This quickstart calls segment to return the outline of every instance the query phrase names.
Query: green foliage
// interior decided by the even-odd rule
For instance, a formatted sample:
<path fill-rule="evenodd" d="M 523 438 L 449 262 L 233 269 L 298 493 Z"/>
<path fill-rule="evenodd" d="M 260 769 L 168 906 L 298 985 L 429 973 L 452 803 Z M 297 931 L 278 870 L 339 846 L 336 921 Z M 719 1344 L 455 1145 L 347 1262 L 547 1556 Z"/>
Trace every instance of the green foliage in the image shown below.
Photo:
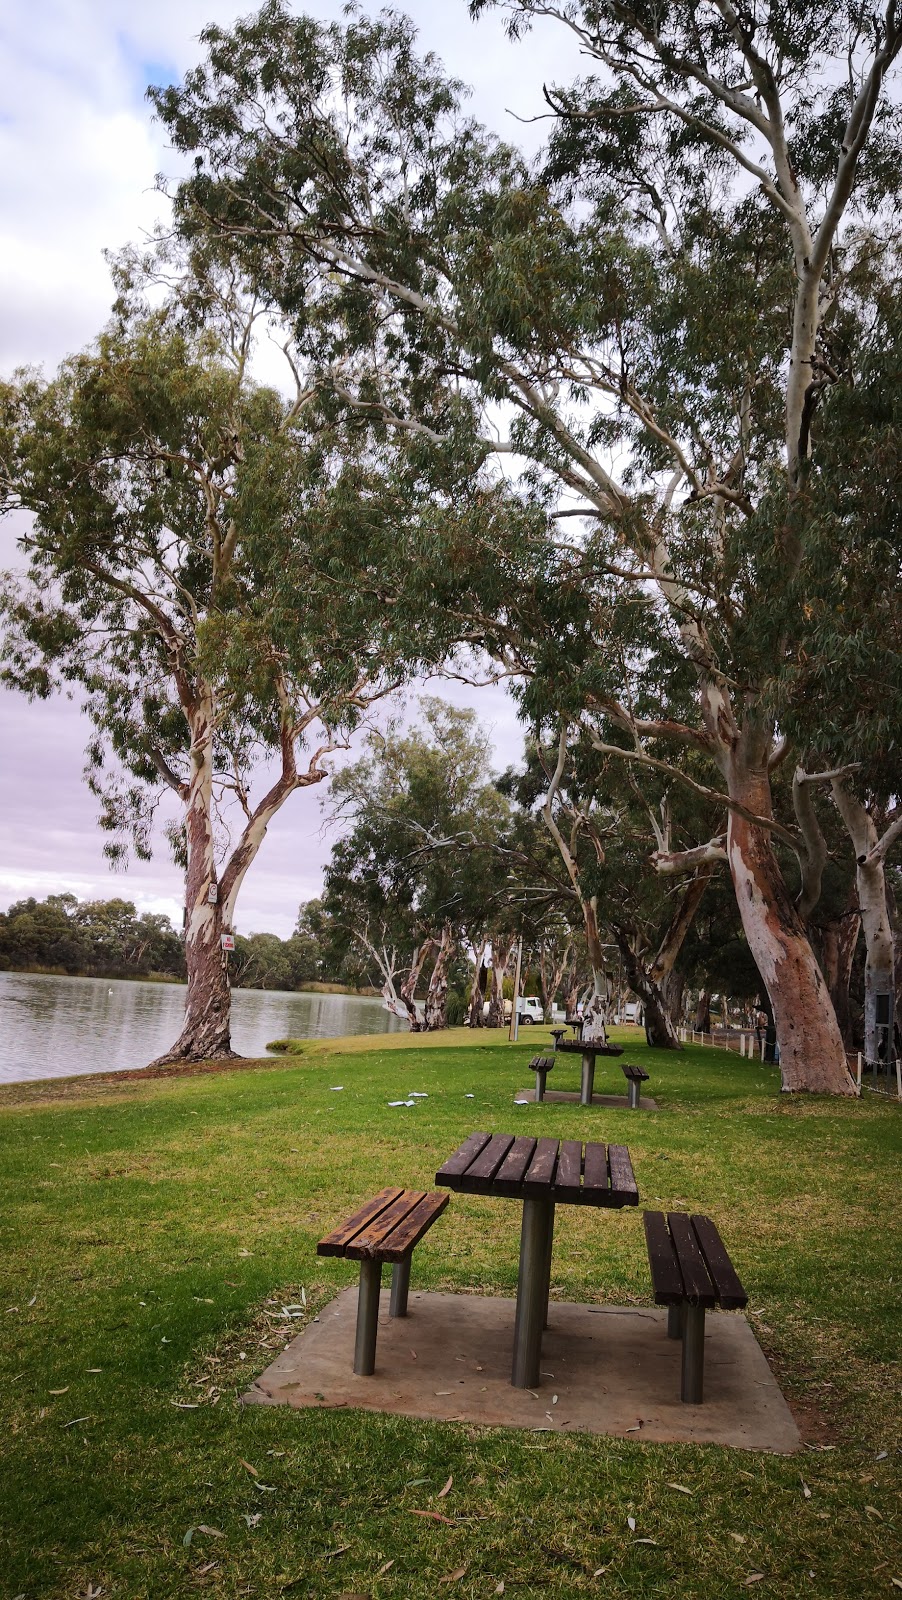
<path fill-rule="evenodd" d="M 152 973 L 184 977 L 184 955 L 181 941 L 165 915 L 150 913 L 137 914 L 134 903 L 121 899 L 80 903 L 73 894 L 50 895 L 43 903 L 31 898 L 13 904 L 0 917 L 0 969 L 11 970 L 46 967 L 77 975 L 102 976 L 145 976 Z"/>

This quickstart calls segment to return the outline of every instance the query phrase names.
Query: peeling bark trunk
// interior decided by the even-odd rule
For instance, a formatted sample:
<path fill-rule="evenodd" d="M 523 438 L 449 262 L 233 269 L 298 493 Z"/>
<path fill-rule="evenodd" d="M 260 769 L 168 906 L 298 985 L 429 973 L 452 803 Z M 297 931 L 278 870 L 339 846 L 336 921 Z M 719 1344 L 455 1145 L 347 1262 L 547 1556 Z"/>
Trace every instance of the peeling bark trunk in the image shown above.
<path fill-rule="evenodd" d="M 426 939 L 414 951 L 408 976 L 400 987 L 399 994 L 412 1032 L 424 1031 L 424 1024 L 417 1011 L 415 1001 L 415 991 L 424 965 L 435 946 L 435 941 L 431 937 Z"/>
<path fill-rule="evenodd" d="M 586 900 L 579 896 L 584 920 L 589 958 L 592 970 L 592 990 L 583 1011 L 582 1039 L 606 1043 L 606 1020 L 608 1004 L 607 976 L 603 950 L 599 934 L 596 896 Z"/>
<path fill-rule="evenodd" d="M 895 1002 L 894 939 L 886 886 L 885 865 L 877 826 L 868 809 L 849 792 L 840 780 L 832 783 L 833 797 L 851 838 L 856 855 L 856 887 L 866 950 L 864 1024 L 864 1058 L 869 1066 L 887 1066 L 894 1058 Z"/>
<path fill-rule="evenodd" d="M 175 1061 L 197 1061 L 235 1057 L 230 1040 L 230 1013 L 231 995 L 226 953 L 221 949 L 221 935 L 226 927 L 218 894 L 211 811 L 212 789 L 213 716 L 212 695 L 204 694 L 192 708 L 190 720 L 191 744 L 191 771 L 187 789 L 185 820 L 187 857 L 186 892 L 185 955 L 188 981 L 184 1022 L 178 1041 L 154 1065 Z M 217 887 L 217 902 L 212 904 L 208 898 L 211 887 Z"/>
<path fill-rule="evenodd" d="M 446 922 L 443 927 L 440 945 L 427 991 L 425 1006 L 425 1031 L 433 1031 L 444 1029 L 447 1025 L 448 967 L 455 950 L 455 944 L 450 925 Z"/>
<path fill-rule="evenodd" d="M 710 992 L 705 990 L 699 994 L 693 1026 L 693 1031 L 702 1032 L 710 1032 L 711 1025 L 710 1012 Z"/>
<path fill-rule="evenodd" d="M 850 981 L 855 951 L 861 926 L 861 919 L 857 910 L 850 909 L 842 916 L 823 925 L 820 930 L 822 950 L 823 970 L 845 1046 L 849 1050 L 854 1048 L 854 1032 L 850 1003 Z"/>
<path fill-rule="evenodd" d="M 685 973 L 673 967 L 662 979 L 659 986 L 668 1014 L 677 1028 L 682 1020 L 683 1002 L 685 987 Z"/>
<path fill-rule="evenodd" d="M 854 1095 L 856 1089 L 847 1068 L 843 1041 L 826 985 L 800 919 L 791 900 L 772 846 L 770 832 L 731 809 L 728 828 L 728 857 L 744 933 L 772 1004 L 780 1054 L 782 1090 Z M 749 754 L 749 740 L 740 735 L 724 764 L 730 798 L 758 816 L 771 817 L 771 798 L 767 762 L 767 742 L 758 738 L 761 749 Z"/>
<path fill-rule="evenodd" d="M 560 988 L 570 957 L 570 947 L 569 942 L 561 960 L 555 964 L 553 957 L 549 957 L 546 946 L 542 944 L 539 950 L 539 979 L 544 1021 L 551 1021 L 555 996 Z"/>
<path fill-rule="evenodd" d="M 486 1024 L 489 1028 L 502 1028 L 505 1024 L 503 990 L 503 981 L 515 942 L 514 936 L 503 935 L 492 939 L 491 993 Z"/>
<path fill-rule="evenodd" d="M 614 930 L 622 956 L 624 970 L 629 987 L 642 1000 L 646 1038 L 649 1045 L 658 1048 L 677 1050 L 682 1048 L 677 1032 L 661 989 L 652 972 L 638 956 L 628 930 L 615 925 Z"/>
<path fill-rule="evenodd" d="M 466 1024 L 469 1027 L 482 1028 L 484 1020 L 483 1010 L 489 970 L 485 964 L 485 957 L 488 941 L 483 940 L 476 956 L 470 1003 Z"/>

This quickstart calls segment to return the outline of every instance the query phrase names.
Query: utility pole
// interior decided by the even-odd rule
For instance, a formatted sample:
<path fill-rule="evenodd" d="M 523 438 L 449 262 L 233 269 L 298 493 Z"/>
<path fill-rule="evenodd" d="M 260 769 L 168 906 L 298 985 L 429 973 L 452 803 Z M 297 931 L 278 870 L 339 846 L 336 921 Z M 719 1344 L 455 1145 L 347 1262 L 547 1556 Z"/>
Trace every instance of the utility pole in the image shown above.
<path fill-rule="evenodd" d="M 523 938 L 520 934 L 518 941 L 515 970 L 513 1000 L 509 1039 L 515 1043 L 518 1039 L 518 1004 L 521 975 L 522 951 Z"/>

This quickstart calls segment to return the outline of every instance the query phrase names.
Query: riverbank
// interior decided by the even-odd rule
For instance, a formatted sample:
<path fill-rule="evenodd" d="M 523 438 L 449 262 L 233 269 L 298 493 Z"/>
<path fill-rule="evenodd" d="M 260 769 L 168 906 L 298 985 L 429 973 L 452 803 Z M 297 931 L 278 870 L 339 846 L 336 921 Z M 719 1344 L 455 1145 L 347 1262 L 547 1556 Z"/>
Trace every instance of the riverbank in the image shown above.
<path fill-rule="evenodd" d="M 536 1043 L 511 1044 L 500 1034 L 319 1041 L 305 1056 L 213 1074 L 152 1081 L 138 1075 L 88 1084 L 42 1085 L 62 1098 L 0 1107 L 4 1340 L 0 1346 L 0 1542 L 6 1594 L 44 1600 L 91 1592 L 137 1600 L 188 1600 L 201 1586 L 216 1596 L 367 1595 L 376 1600 L 430 1600 L 447 1591 L 471 1600 L 503 1592 L 524 1600 L 610 1594 L 716 1600 L 757 1587 L 784 1600 L 838 1600 L 892 1591 L 892 1477 L 898 1466 L 900 1372 L 891 1359 L 898 1325 L 898 1218 L 873 1198 L 894 1194 L 901 1123 L 891 1104 L 781 1098 L 774 1069 L 721 1052 L 656 1053 L 630 1038 L 662 1110 L 649 1115 L 554 1104 L 512 1108 Z M 470 1129 L 512 1130 L 580 1138 L 629 1142 L 643 1203 L 715 1215 L 751 1295 L 748 1317 L 804 1433 L 804 1452 L 784 1458 L 703 1446 L 650 1444 L 637 1433 L 617 1440 L 559 1431 L 551 1378 L 542 1378 L 536 1433 L 341 1411 L 239 1407 L 237 1398 L 299 1328 L 355 1277 L 355 1264 L 317 1258 L 314 1243 L 351 1205 L 389 1182 L 428 1188 L 439 1164 Z M 651 1298 L 640 1213 L 562 1207 L 556 1238 L 551 1299 L 648 1307 Z M 415 1288 L 512 1296 L 516 1280 L 519 1220 L 514 1206 L 454 1195 L 450 1210 L 417 1250 Z M 424 1096 L 412 1107 L 390 1105 L 414 1090 Z"/>

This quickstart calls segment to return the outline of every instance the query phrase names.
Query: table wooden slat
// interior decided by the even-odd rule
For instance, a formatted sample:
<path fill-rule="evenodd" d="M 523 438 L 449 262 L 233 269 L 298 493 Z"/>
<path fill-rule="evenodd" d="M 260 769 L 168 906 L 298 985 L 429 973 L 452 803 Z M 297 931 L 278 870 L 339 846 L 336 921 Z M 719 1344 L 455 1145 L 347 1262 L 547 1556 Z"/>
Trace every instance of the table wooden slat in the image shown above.
<path fill-rule="evenodd" d="M 608 1150 L 608 1157 L 611 1176 L 611 1203 L 616 1206 L 631 1205 L 638 1205 L 638 1189 L 627 1146 L 611 1144 Z"/>
<path fill-rule="evenodd" d="M 504 1196 L 516 1197 L 521 1193 L 523 1178 L 534 1153 L 537 1142 L 535 1138 L 527 1136 L 518 1136 L 515 1140 L 496 1174 L 492 1186 L 492 1192 Z"/>
<path fill-rule="evenodd" d="M 452 1188 L 460 1187 L 456 1181 L 467 1169 L 473 1161 L 490 1141 L 492 1136 L 487 1133 L 475 1132 L 470 1135 L 444 1164 L 436 1174 L 436 1182 L 443 1183 Z"/>
<path fill-rule="evenodd" d="M 406 1190 L 366 1227 L 360 1230 L 348 1244 L 345 1250 L 346 1258 L 360 1260 L 373 1254 L 393 1231 L 426 1196 L 426 1191 Z"/>
<path fill-rule="evenodd" d="M 694 1215 L 691 1220 L 707 1268 L 718 1294 L 721 1306 L 725 1309 L 742 1309 L 747 1303 L 748 1297 L 734 1268 L 716 1226 L 709 1217 Z"/>
<path fill-rule="evenodd" d="M 677 1304 L 682 1300 L 684 1291 L 682 1276 L 677 1258 L 668 1232 L 664 1215 L 659 1212 L 646 1212 L 643 1217 L 653 1281 L 655 1303 L 661 1305 Z"/>
<path fill-rule="evenodd" d="M 669 1213 L 667 1219 L 683 1279 L 686 1296 L 691 1303 L 713 1308 L 717 1301 L 717 1296 L 712 1284 L 689 1216 L 684 1213 Z"/>
<path fill-rule="evenodd" d="M 470 1165 L 465 1174 L 467 1189 L 471 1192 L 491 1192 L 494 1178 L 505 1158 L 515 1141 L 513 1135 L 503 1134 L 496 1134 Z"/>
<path fill-rule="evenodd" d="M 388 1208 L 405 1191 L 396 1187 L 386 1187 L 351 1217 L 334 1230 L 317 1244 L 317 1254 L 323 1256 L 344 1256 L 349 1242 L 365 1227 Z"/>
<path fill-rule="evenodd" d="M 607 1149 L 603 1143 L 586 1143 L 584 1166 L 584 1178 L 582 1196 L 584 1203 L 610 1205 L 610 1186 L 608 1168 Z"/>
<path fill-rule="evenodd" d="M 390 1263 L 402 1262 L 449 1204 L 450 1195 L 433 1193 L 425 1194 L 423 1199 L 391 1233 L 385 1240 L 379 1252 Z"/>
<path fill-rule="evenodd" d="M 522 1191 L 525 1197 L 532 1198 L 544 1197 L 551 1198 L 557 1160 L 559 1141 L 551 1138 L 538 1139 L 535 1151 L 524 1176 Z"/>
<path fill-rule="evenodd" d="M 582 1161 L 583 1149 L 581 1141 L 567 1140 L 561 1142 L 554 1184 L 555 1199 L 572 1203 L 580 1201 L 581 1193 Z"/>

